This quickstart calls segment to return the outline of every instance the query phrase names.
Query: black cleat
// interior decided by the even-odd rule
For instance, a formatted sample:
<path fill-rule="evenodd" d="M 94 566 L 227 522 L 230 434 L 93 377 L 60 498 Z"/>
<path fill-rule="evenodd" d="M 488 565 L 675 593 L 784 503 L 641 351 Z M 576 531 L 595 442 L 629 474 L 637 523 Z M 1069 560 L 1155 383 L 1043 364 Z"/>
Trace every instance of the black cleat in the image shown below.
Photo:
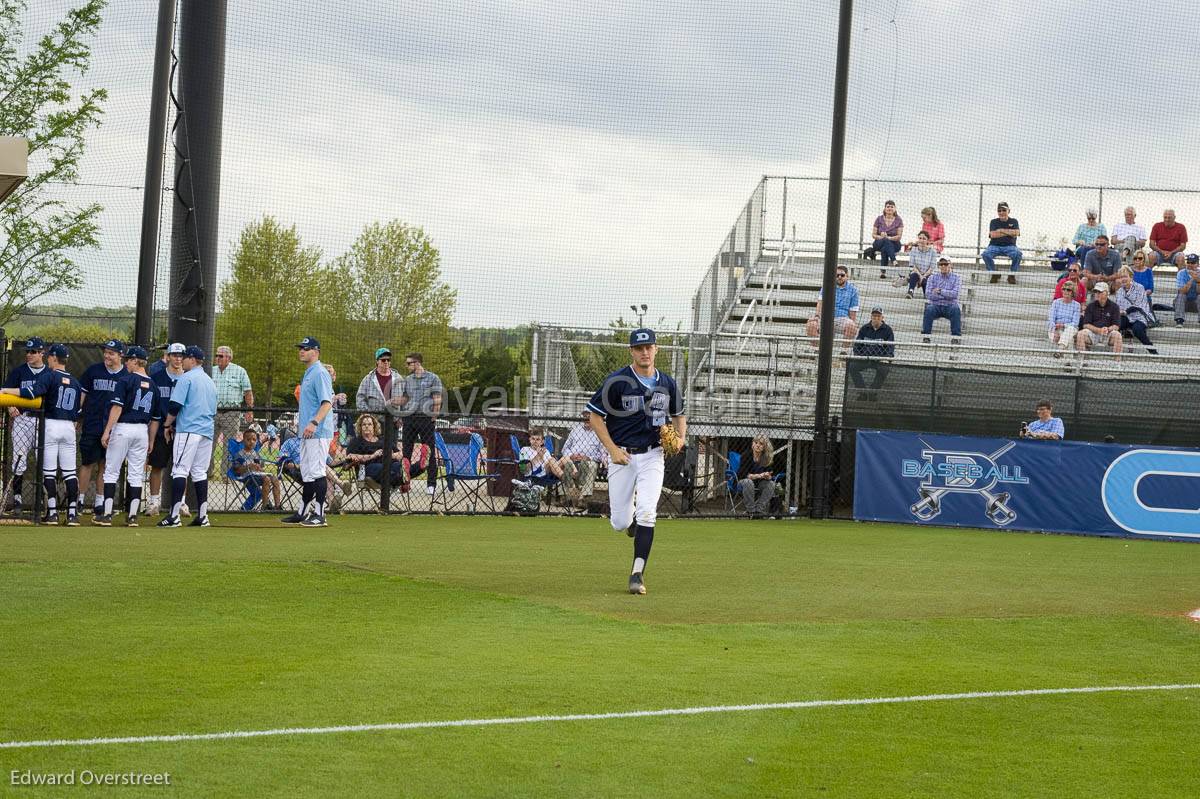
<path fill-rule="evenodd" d="M 646 594 L 646 589 L 640 572 L 635 572 L 630 576 L 628 588 L 629 593 L 636 595 L 642 595 Z"/>
<path fill-rule="evenodd" d="M 637 524 L 635 522 L 628 527 L 625 532 L 628 537 L 633 538 L 636 536 L 636 528 Z"/>
<path fill-rule="evenodd" d="M 66 521 L 66 527 L 76 527 L 80 526 L 80 522 L 76 513 L 68 513 Z"/>
<path fill-rule="evenodd" d="M 306 517 L 298 512 L 284 517 L 279 521 L 283 524 L 300 524 L 305 521 Z"/>
<path fill-rule="evenodd" d="M 301 526 L 310 527 L 327 527 L 327 525 L 325 517 L 313 514 L 301 521 Z"/>
<path fill-rule="evenodd" d="M 177 528 L 183 525 L 177 517 L 166 516 L 155 525 L 161 528 Z"/>
<path fill-rule="evenodd" d="M 202 517 L 198 516 L 186 525 L 192 527 L 200 527 L 207 528 L 211 526 L 210 522 L 207 516 Z"/>
<path fill-rule="evenodd" d="M 98 515 L 95 515 L 93 519 L 93 525 L 108 527 L 112 525 L 112 518 L 111 514 L 102 514 Z"/>
<path fill-rule="evenodd" d="M 127 518 L 127 527 L 139 527 L 138 517 L 135 515 L 129 515 Z"/>
<path fill-rule="evenodd" d="M 54 526 L 58 525 L 59 521 L 57 513 L 48 513 L 42 517 L 41 524 Z"/>

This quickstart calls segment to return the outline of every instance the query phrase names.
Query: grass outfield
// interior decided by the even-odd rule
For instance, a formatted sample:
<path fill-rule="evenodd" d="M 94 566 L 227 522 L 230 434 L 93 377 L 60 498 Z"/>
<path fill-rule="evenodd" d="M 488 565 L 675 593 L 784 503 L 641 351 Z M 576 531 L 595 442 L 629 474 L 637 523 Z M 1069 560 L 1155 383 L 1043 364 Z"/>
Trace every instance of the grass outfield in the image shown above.
<path fill-rule="evenodd" d="M 1200 605 L 1200 545 L 831 522 L 664 521 L 660 525 L 643 598 L 624 592 L 632 544 L 601 520 L 432 517 L 340 517 L 326 530 L 284 528 L 265 518 L 225 517 L 209 530 L 0 527 L 0 742 L 525 716 L 1038 688 L 1200 683 L 1200 625 L 1185 616 Z M 262 738 L 0 750 L 0 796 L 74 795 L 87 789 L 13 787 L 11 774 L 170 772 L 171 788 L 119 788 L 121 796 L 640 796 L 1194 797 L 1200 794 L 1200 690 L 1081 694 Z"/>

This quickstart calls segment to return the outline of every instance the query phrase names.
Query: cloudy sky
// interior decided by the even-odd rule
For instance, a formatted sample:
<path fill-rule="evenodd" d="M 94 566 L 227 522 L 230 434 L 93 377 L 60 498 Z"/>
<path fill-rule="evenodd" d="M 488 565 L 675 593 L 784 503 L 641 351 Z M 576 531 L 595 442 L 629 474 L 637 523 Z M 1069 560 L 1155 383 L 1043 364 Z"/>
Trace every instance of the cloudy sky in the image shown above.
<path fill-rule="evenodd" d="M 604 5 L 538 1 L 282 3 L 230 3 L 221 220 L 222 274 L 240 228 L 267 213 L 290 224 L 331 258 L 343 251 L 367 222 L 397 218 L 425 228 L 442 252 L 444 279 L 459 289 L 458 323 L 478 325 L 543 321 L 601 325 L 639 301 L 670 325 L 687 318 L 692 295 L 744 203 L 762 175 L 820 176 L 827 172 L 837 3 L 833 2 L 680 2 L 621 0 Z M 1168 0 L 1130 15 L 1128 3 L 1020 0 L 985 6 L 965 0 L 857 0 L 854 23 L 847 176 L 939 181 L 1164 187 L 1195 187 L 1196 71 L 1187 55 L 1200 22 L 1200 6 L 1187 0 Z M 111 90 L 105 125 L 94 136 L 82 179 L 72 196 L 105 203 L 103 252 L 82 255 L 89 281 L 85 296 L 120 302 L 131 294 L 136 266 L 154 22 L 147 0 L 111 0 L 88 79 Z M 1008 198 L 1026 230 L 1054 238 L 1071 233 L 1095 192 L 988 188 L 987 199 Z M 953 238 L 973 240 L 979 189 L 869 187 L 868 206 L 895 193 L 912 220 L 920 203 L 940 204 Z M 788 221 L 819 235 L 823 186 L 795 190 Z M 1158 195 L 1111 192 L 1106 198 L 1104 218 L 1111 226 L 1125 201 L 1146 204 L 1140 221 L 1153 222 L 1164 204 Z M 30 10 L 31 32 L 41 31 L 68 3 L 44 0 Z M 1200 226 L 1200 204 L 1182 194 L 1174 204 L 1184 222 Z M 857 207 L 842 236 L 857 236 Z"/>

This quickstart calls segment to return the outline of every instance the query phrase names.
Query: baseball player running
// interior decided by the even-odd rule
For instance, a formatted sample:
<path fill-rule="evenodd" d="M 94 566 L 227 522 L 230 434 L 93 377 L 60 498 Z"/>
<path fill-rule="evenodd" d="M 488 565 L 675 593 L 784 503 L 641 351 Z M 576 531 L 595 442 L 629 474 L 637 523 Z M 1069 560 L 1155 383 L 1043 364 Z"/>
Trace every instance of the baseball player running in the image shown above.
<path fill-rule="evenodd" d="M 653 541 L 656 512 L 664 477 L 664 453 L 660 440 L 660 428 L 670 424 L 681 442 L 687 434 L 682 397 L 674 380 L 654 367 L 657 348 L 654 330 L 641 328 L 632 332 L 629 339 L 632 364 L 610 374 L 586 406 L 590 414 L 590 424 L 611 458 L 608 474 L 611 524 L 617 531 L 624 530 L 634 539 L 634 559 L 628 585 L 631 594 L 646 594 L 643 577 Z"/>
<path fill-rule="evenodd" d="M 121 380 L 112 398 L 108 419 L 100 441 L 107 451 L 104 475 L 103 512 L 93 517 L 93 523 L 100 526 L 111 526 L 117 483 L 123 463 L 127 465 L 128 501 L 127 527 L 137 527 L 147 456 L 161 419 L 156 386 L 146 373 L 147 353 L 144 348 L 134 345 L 126 350 L 124 357 L 128 373 Z"/>
<path fill-rule="evenodd" d="M 22 509 L 22 490 L 23 478 L 28 466 L 28 455 L 37 442 L 37 417 L 34 411 L 9 407 L 8 411 L 12 420 L 11 429 L 12 451 L 12 500 L 9 510 L 14 513 L 20 513 Z M 6 393 L 19 393 L 23 389 L 32 388 L 38 377 L 46 371 L 44 358 L 45 342 L 39 337 L 32 337 L 25 342 L 25 363 L 13 368 L 3 386 L 16 391 Z"/>
<path fill-rule="evenodd" d="M 200 347 L 193 345 L 187 348 L 182 363 L 184 374 L 179 377 L 172 392 L 164 425 L 167 439 L 172 442 L 172 508 L 170 513 L 157 523 L 159 527 L 181 527 L 179 516 L 185 495 L 188 476 L 192 479 L 196 500 L 196 516 L 188 526 L 210 527 L 207 515 L 207 473 L 211 461 L 217 403 L 216 386 L 203 367 L 205 355 Z"/>
<path fill-rule="evenodd" d="M 300 452 L 300 466 L 302 486 L 302 503 L 298 512 L 282 519 L 282 523 L 316 527 L 326 527 L 325 510 L 328 487 L 325 466 L 334 432 L 333 418 L 331 414 L 333 394 L 330 374 L 320 360 L 320 343 L 310 335 L 297 344 L 299 360 L 307 366 L 300 385 L 297 424 L 301 431 Z"/>
<path fill-rule="evenodd" d="M 65 484 L 68 507 L 67 526 L 78 526 L 78 481 L 76 475 L 76 434 L 75 423 L 79 416 L 83 394 L 80 383 L 65 370 L 70 352 L 64 344 L 56 344 L 49 347 L 47 357 L 48 368 L 42 371 L 32 385 L 27 387 L 0 389 L 4 393 L 17 394 L 28 399 L 43 397 L 43 411 L 46 421 L 43 458 L 43 477 L 47 499 L 47 507 L 42 524 L 58 525 L 56 474 L 61 471 Z"/>

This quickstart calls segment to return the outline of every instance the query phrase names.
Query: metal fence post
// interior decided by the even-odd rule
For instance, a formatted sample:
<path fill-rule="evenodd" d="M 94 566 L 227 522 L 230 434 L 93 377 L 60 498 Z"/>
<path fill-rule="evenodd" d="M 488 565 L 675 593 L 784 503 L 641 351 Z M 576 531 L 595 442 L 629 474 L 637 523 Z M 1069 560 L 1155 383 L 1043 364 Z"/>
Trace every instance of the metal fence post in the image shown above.
<path fill-rule="evenodd" d="M 786 238 L 788 187 L 788 180 L 785 176 L 783 179 L 782 202 L 780 236 L 780 254 L 779 259 L 782 260 L 783 244 Z"/>
<path fill-rule="evenodd" d="M 865 229 L 865 196 L 866 180 L 861 181 L 860 204 L 860 223 L 858 227 L 859 234 L 858 241 L 858 252 L 861 253 L 864 248 L 864 242 L 863 233 Z"/>
<path fill-rule="evenodd" d="M 379 511 L 383 513 L 390 513 L 391 479 L 390 475 L 396 441 L 396 419 L 385 409 L 384 413 L 383 438 L 383 457 L 382 461 L 383 467 L 379 482 L 380 486 L 380 504 Z"/>
<path fill-rule="evenodd" d="M 974 266 L 978 268 L 980 261 L 980 252 L 982 248 L 982 226 L 983 212 L 984 190 L 984 184 L 979 184 L 979 193 L 977 219 L 976 231 L 977 235 L 974 262 Z"/>
<path fill-rule="evenodd" d="M 45 439 L 45 398 L 43 404 L 43 409 L 35 414 L 35 418 L 37 426 L 37 451 L 34 478 L 35 486 L 33 508 L 33 520 L 35 525 L 41 524 L 44 488 L 43 481 L 43 459 Z"/>
<path fill-rule="evenodd" d="M 1102 225 L 1103 216 L 1104 194 L 1104 189 L 1102 186 L 1098 188 L 1098 207 L 1097 211 L 1098 215 L 1097 219 Z"/>

